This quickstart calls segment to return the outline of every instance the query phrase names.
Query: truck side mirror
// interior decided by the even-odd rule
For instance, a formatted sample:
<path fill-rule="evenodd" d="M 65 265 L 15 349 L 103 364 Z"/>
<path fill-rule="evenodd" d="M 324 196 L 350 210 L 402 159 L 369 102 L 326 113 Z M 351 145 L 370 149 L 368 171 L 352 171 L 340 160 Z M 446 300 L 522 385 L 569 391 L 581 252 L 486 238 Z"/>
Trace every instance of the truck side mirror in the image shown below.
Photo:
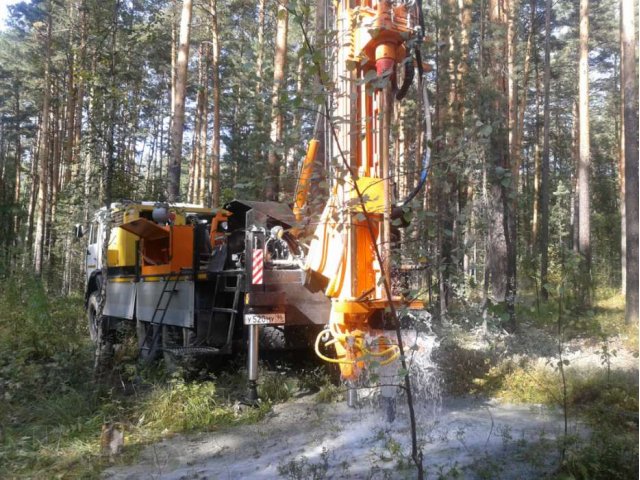
<path fill-rule="evenodd" d="M 77 239 L 82 238 L 84 235 L 84 230 L 82 225 L 80 224 L 76 224 L 74 227 L 74 234 Z"/>

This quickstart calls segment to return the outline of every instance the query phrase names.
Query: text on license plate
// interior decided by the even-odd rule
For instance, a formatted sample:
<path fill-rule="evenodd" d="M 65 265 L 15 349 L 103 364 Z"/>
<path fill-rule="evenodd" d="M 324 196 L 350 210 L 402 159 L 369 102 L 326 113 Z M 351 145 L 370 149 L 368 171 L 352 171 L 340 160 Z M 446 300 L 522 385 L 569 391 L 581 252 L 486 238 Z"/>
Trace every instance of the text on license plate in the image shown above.
<path fill-rule="evenodd" d="M 244 325 L 254 325 L 277 324 L 285 324 L 285 313 L 271 313 L 269 314 L 244 314 Z"/>

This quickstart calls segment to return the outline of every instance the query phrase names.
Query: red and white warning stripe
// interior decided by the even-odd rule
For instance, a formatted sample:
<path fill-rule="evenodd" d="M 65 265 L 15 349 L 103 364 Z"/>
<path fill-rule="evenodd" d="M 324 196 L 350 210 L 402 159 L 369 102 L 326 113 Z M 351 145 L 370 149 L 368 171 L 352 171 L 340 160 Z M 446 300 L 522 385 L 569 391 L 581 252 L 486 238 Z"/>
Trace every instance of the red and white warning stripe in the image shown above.
<path fill-rule="evenodd" d="M 253 249 L 252 276 L 252 284 L 263 284 L 264 270 L 264 255 L 262 249 Z"/>

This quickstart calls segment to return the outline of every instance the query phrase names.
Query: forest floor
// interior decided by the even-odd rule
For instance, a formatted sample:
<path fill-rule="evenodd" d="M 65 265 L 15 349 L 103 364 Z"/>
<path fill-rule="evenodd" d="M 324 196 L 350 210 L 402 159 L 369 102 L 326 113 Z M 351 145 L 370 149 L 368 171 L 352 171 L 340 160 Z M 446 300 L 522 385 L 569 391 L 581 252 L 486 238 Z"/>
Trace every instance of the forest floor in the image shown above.
<path fill-rule="evenodd" d="M 439 328 L 439 333 L 408 334 L 405 343 L 416 343 L 412 378 L 415 382 L 418 443 L 423 452 L 426 478 L 514 479 L 527 478 L 565 478 L 562 473 L 588 472 L 590 462 L 596 462 L 606 478 L 630 478 L 613 459 L 597 457 L 603 446 L 592 443 L 598 441 L 592 420 L 602 414 L 600 408 L 614 409 L 625 403 L 633 409 L 633 390 L 637 391 L 638 357 L 620 335 L 597 342 L 589 338 L 577 338 L 563 344 L 562 364 L 567 382 L 567 429 L 566 434 L 560 377 L 557 339 L 535 328 L 516 336 L 478 328 L 468 331 L 450 325 Z M 349 408 L 338 390 L 334 396 L 301 394 L 274 406 L 263 419 L 254 424 L 233 427 L 212 433 L 170 436 L 145 448 L 134 465 L 114 467 L 104 472 L 104 478 L 116 480 L 146 478 L 181 479 L 287 478 L 291 479 L 352 478 L 362 479 L 415 478 L 415 468 L 411 459 L 411 436 L 405 400 L 398 397 L 396 420 L 389 423 L 376 395 L 367 392 L 359 408 Z M 627 411 L 614 412 L 615 422 L 623 420 L 617 435 L 637 437 L 637 408 L 635 417 Z M 630 472 L 637 472 L 637 441 L 635 467 L 628 466 Z M 626 461 L 634 462 L 632 450 Z"/>
<path fill-rule="evenodd" d="M 262 365 L 259 392 L 264 401 L 257 409 L 238 404 L 247 383 L 243 363 L 189 375 L 169 375 L 161 369 L 141 370 L 135 359 L 135 347 L 120 351 L 119 365 L 107 379 L 94 377 L 81 298 L 49 297 L 40 284 L 28 279 L 17 279 L 0 290 L 0 351 L 0 478 L 290 478 L 415 478 L 410 452 L 410 435 L 404 398 L 398 398 L 395 422 L 389 424 L 374 389 L 361 390 L 361 407 L 352 410 L 345 405 L 345 393 L 325 367 L 312 362 L 272 361 Z M 562 338 L 558 338 L 554 305 L 540 311 L 530 305 L 520 313 L 521 332 L 509 335 L 500 328 L 498 318 L 485 322 L 477 307 L 467 307 L 451 314 L 451 320 L 432 326 L 427 314 L 416 319 L 416 330 L 407 333 L 418 420 L 418 440 L 428 478 L 551 478 L 632 479 L 638 477 L 638 330 L 623 326 L 621 298 L 604 294 L 592 310 L 565 316 Z M 125 431 L 123 452 L 110 458 L 100 450 L 101 428 L 105 422 L 119 422 Z"/>
<path fill-rule="evenodd" d="M 415 478 L 415 469 L 408 455 L 410 451 L 410 432 L 405 408 L 391 424 L 384 421 L 385 412 L 371 406 L 353 409 L 342 402 L 333 404 L 319 403 L 311 396 L 276 405 L 265 419 L 255 424 L 232 428 L 221 432 L 172 437 L 145 448 L 136 465 L 108 469 L 104 477 L 114 480 L 152 478 L 175 479 L 266 479 L 283 478 L 306 479 L 335 478 L 353 479 Z M 562 432 L 562 419 L 559 412 L 532 405 L 511 405 L 475 399 L 445 399 L 436 417 L 420 417 L 418 430 L 427 478 L 538 478 L 553 471 L 558 463 L 558 454 L 549 454 L 550 447 Z M 572 420 L 572 433 L 577 428 Z"/>

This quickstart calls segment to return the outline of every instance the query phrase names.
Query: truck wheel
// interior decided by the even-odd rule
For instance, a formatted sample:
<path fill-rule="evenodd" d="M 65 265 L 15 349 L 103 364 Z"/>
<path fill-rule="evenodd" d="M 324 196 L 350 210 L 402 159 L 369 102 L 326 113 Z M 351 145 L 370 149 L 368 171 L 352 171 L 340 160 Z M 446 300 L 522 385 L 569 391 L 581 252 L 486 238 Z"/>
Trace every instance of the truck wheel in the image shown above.
<path fill-rule="evenodd" d="M 94 369 L 96 372 L 105 373 L 111 371 L 113 367 L 114 353 L 114 343 L 111 335 L 104 335 L 104 338 L 100 339 L 96 344 L 95 358 L 94 365 Z"/>
<path fill-rule="evenodd" d="M 282 350 L 286 348 L 286 342 L 284 328 L 282 327 L 277 327 L 269 325 L 262 325 L 259 330 L 259 348 L 267 350 Z"/>
<path fill-rule="evenodd" d="M 113 365 L 114 343 L 114 332 L 105 330 L 106 325 L 103 321 L 103 316 L 99 314 L 100 292 L 95 291 L 90 294 L 87 306 L 87 311 L 88 327 L 91 340 L 95 347 L 94 368 L 96 372 L 105 372 L 110 371 Z"/>
<path fill-rule="evenodd" d="M 100 293 L 97 291 L 93 291 L 89 297 L 87 307 L 87 311 L 88 327 L 91 341 L 95 344 L 98 342 L 100 315 L 99 317 L 99 299 Z"/>
<path fill-rule="evenodd" d="M 161 327 L 157 325 L 153 326 L 148 322 L 144 322 L 140 320 L 136 320 L 136 334 L 138 343 L 139 357 L 144 362 L 149 363 L 157 359 L 158 353 L 160 352 L 161 332 L 156 332 L 156 329 Z M 158 344 L 156 348 L 152 348 L 154 336 Z M 152 349 L 154 352 L 152 355 Z"/>
<path fill-rule="evenodd" d="M 188 370 L 193 361 L 193 357 L 189 355 L 171 353 L 171 349 L 188 347 L 193 345 L 193 332 L 186 328 L 175 326 L 170 326 L 166 325 L 162 327 L 162 339 L 163 357 L 166 369 L 171 372 L 176 370 L 180 367 L 186 370 Z"/>

